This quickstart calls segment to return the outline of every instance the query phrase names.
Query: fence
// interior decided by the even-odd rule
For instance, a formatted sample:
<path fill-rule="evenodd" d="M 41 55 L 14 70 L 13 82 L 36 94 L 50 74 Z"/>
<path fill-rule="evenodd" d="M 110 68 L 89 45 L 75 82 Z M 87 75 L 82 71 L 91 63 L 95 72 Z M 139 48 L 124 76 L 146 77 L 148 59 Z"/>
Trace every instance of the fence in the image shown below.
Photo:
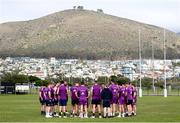
<path fill-rule="evenodd" d="M 164 89 L 162 88 L 156 87 L 153 89 L 150 88 L 150 89 L 146 87 L 142 87 L 142 95 L 145 96 L 163 96 L 164 94 Z M 167 95 L 170 96 L 180 96 L 180 87 L 176 87 L 172 88 L 168 87 L 167 90 Z M 139 94 L 139 88 L 137 88 L 138 92 Z"/>
<path fill-rule="evenodd" d="M 142 87 L 142 92 L 143 96 L 162 96 L 164 95 L 164 91 L 163 88 L 155 87 L 155 89 L 150 89 L 146 87 Z M 168 96 L 180 96 L 180 87 L 177 87 L 173 88 L 167 88 L 167 92 Z M 38 94 L 39 90 L 40 89 L 36 87 L 34 88 L 30 88 L 30 89 L 29 93 L 32 94 Z M 12 86 L 8 86 L 10 87 L 5 88 L 4 92 L 6 92 L 3 94 L 11 94 L 8 92 L 10 92 L 9 90 L 13 89 L 13 92 L 15 92 L 14 88 Z M 139 93 L 139 88 L 137 88 L 137 93 Z"/>
<path fill-rule="evenodd" d="M 15 87 L 13 86 L 1 86 L 1 90 L 0 88 L 1 94 L 15 94 Z"/>

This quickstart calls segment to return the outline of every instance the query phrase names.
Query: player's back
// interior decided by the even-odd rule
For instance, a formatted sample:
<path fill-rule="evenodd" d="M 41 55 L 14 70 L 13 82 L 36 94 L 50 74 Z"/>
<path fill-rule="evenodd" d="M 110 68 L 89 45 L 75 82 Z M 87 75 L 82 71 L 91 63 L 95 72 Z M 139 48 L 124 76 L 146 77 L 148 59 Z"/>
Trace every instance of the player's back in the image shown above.
<path fill-rule="evenodd" d="M 119 97 L 121 98 L 125 98 L 126 94 L 126 88 L 124 86 L 120 86 L 122 87 L 119 87 Z"/>
<path fill-rule="evenodd" d="M 67 99 L 67 87 L 63 84 L 62 83 L 59 87 L 59 91 L 58 95 L 60 98 L 61 99 Z"/>
<path fill-rule="evenodd" d="M 71 94 L 71 98 L 75 100 L 76 99 L 78 99 L 76 95 L 76 94 L 78 91 L 78 87 L 76 86 L 72 86 L 70 89 Z"/>
<path fill-rule="evenodd" d="M 98 84 L 94 84 L 92 88 L 92 99 L 100 99 L 101 97 L 101 91 L 102 89 L 100 85 Z"/>
<path fill-rule="evenodd" d="M 126 89 L 127 94 L 127 98 L 128 100 L 132 100 L 133 98 L 133 87 L 132 86 L 128 86 Z"/>
<path fill-rule="evenodd" d="M 50 90 L 47 86 L 44 90 L 44 96 L 45 100 L 51 99 L 50 98 L 49 94 Z"/>
<path fill-rule="evenodd" d="M 45 87 L 42 87 L 39 89 L 40 95 L 38 95 L 44 99 Z"/>
<path fill-rule="evenodd" d="M 79 98 L 87 98 L 88 94 L 88 88 L 84 85 L 80 85 L 82 86 L 78 87 L 78 94 Z"/>
<path fill-rule="evenodd" d="M 118 91 L 119 89 L 118 85 L 114 84 L 111 84 L 110 87 L 109 87 L 112 92 L 113 96 L 117 96 L 118 95 Z"/>
<path fill-rule="evenodd" d="M 111 100 L 112 98 L 112 91 L 108 88 L 104 88 L 101 93 L 101 98 L 104 100 Z"/>
<path fill-rule="evenodd" d="M 134 99 L 137 99 L 137 91 L 136 87 L 133 87 L 133 94 L 132 94 Z"/>

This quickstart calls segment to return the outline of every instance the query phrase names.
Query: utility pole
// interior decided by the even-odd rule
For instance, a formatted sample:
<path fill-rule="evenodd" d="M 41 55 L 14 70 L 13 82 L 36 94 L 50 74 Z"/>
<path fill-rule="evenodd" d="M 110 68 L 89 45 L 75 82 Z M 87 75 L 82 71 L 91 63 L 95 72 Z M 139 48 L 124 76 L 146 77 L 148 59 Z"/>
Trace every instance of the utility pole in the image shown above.
<path fill-rule="evenodd" d="M 158 37 L 153 37 L 152 41 L 151 39 L 152 48 L 151 46 L 152 50 L 152 61 L 151 59 L 152 65 L 152 75 L 153 79 L 152 77 L 153 81 L 152 79 L 153 89 L 154 94 L 155 92 L 155 88 L 154 75 L 154 40 Z"/>
<path fill-rule="evenodd" d="M 141 71 L 142 67 L 141 69 L 142 64 L 141 51 L 141 30 L 139 28 L 139 63 L 140 77 L 140 84 L 139 93 L 139 97 L 142 97 L 142 86 L 140 85 L 142 85 L 141 81 L 143 81 L 141 79 L 142 75 L 141 77 L 142 69 Z"/>
<path fill-rule="evenodd" d="M 166 36 L 165 27 L 164 29 L 164 38 L 163 42 L 164 46 L 164 97 L 167 97 L 167 88 L 166 85 L 167 87 L 166 82 Z"/>

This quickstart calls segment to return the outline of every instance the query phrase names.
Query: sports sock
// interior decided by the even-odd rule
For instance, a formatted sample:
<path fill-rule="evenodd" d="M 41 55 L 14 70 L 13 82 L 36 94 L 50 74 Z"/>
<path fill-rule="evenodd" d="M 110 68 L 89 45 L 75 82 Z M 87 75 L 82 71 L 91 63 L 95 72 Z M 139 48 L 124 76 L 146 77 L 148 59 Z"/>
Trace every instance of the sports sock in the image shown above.
<path fill-rule="evenodd" d="M 104 108 L 104 117 L 106 117 L 106 108 Z"/>

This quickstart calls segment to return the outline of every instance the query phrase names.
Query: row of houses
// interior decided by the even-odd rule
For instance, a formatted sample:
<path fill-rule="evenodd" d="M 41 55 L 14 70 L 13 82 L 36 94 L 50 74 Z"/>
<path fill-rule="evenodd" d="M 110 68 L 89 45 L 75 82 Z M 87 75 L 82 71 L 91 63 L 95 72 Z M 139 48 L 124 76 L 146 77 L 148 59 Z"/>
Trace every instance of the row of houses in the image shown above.
<path fill-rule="evenodd" d="M 22 74 L 36 76 L 42 79 L 45 79 L 49 77 L 53 78 L 64 77 L 85 78 L 97 79 L 98 77 L 102 76 L 106 76 L 108 77 L 112 75 L 123 75 L 127 77 L 132 80 L 133 80 L 137 79 L 140 75 L 140 66 L 141 68 L 141 73 L 142 77 L 159 78 L 163 79 L 165 70 L 166 70 L 166 72 L 167 78 L 178 77 L 180 77 L 180 66 L 175 66 L 171 63 L 176 63 L 180 62 L 180 60 L 176 59 L 177 60 L 166 60 L 164 63 L 164 60 L 157 60 L 143 59 L 141 62 L 141 66 L 139 60 L 122 60 L 117 61 L 101 60 L 91 60 L 69 59 L 57 59 L 54 57 L 48 59 L 44 59 L 25 57 L 18 57 L 14 58 L 8 57 L 5 59 L 0 59 L 0 75 L 4 72 L 10 72 L 15 70 L 19 70 L 21 75 Z"/>

